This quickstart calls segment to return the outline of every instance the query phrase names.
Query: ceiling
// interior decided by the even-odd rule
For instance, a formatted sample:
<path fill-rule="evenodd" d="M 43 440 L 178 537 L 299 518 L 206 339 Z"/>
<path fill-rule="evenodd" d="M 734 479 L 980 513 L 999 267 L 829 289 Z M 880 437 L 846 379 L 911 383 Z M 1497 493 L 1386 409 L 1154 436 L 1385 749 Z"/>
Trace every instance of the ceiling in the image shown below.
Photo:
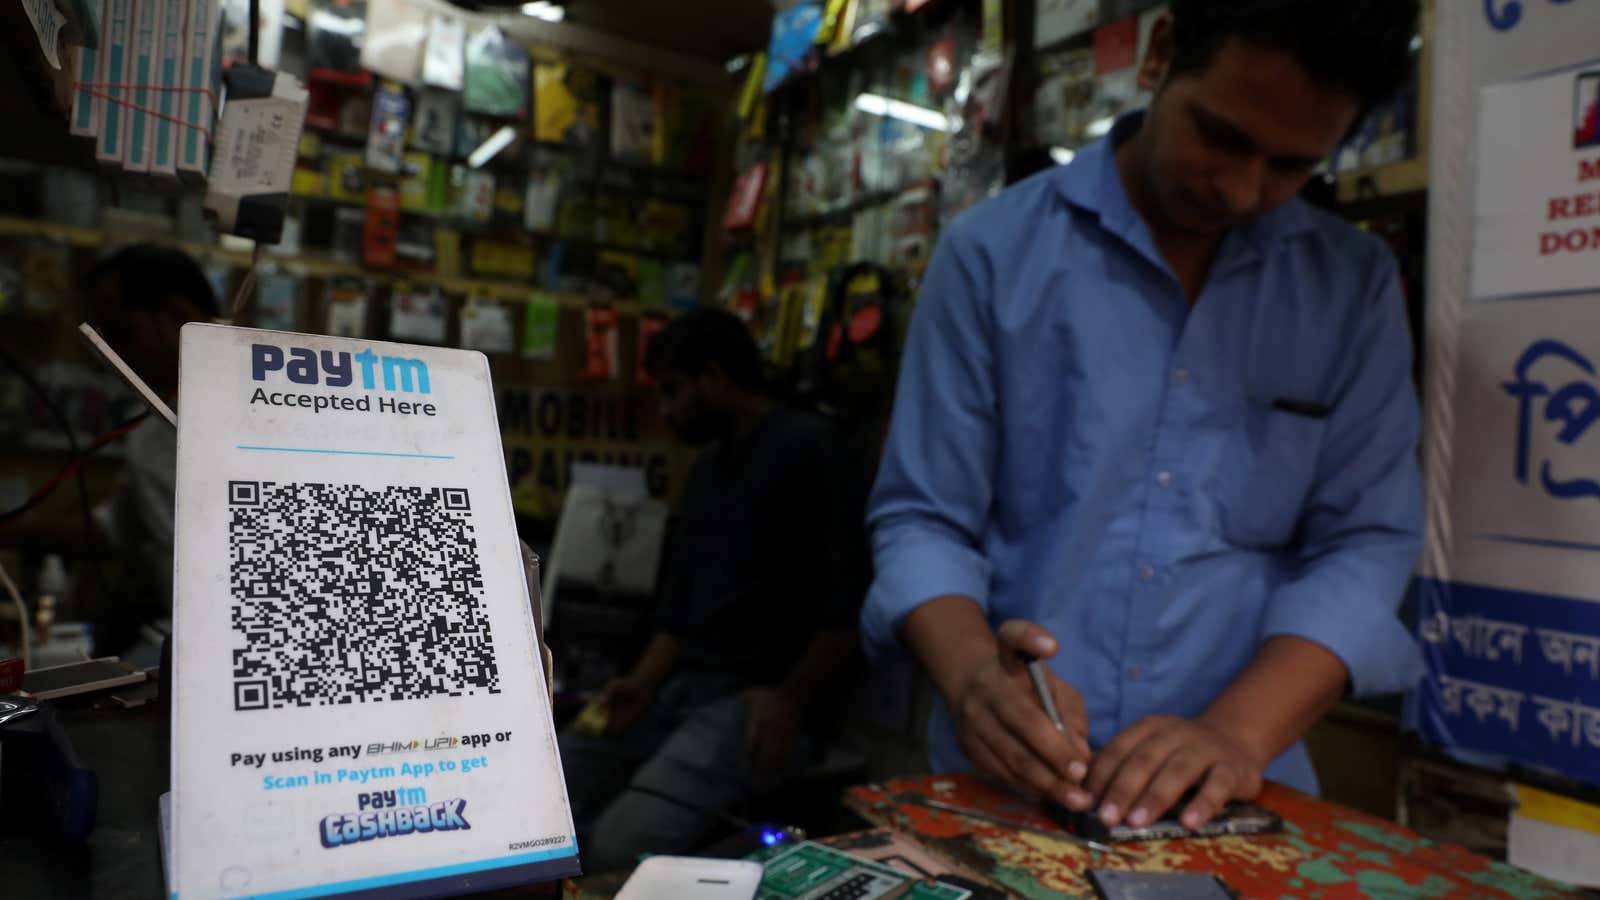
<path fill-rule="evenodd" d="M 566 0 L 568 22 L 665 49 L 721 63 L 738 54 L 764 48 L 768 39 L 772 9 L 769 0 Z"/>

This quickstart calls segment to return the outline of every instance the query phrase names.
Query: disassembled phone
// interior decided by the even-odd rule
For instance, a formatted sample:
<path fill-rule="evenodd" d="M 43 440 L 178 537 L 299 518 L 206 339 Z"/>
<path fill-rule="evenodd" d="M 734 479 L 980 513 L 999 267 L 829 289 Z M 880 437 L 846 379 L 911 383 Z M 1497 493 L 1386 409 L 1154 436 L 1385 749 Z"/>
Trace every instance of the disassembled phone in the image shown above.
<path fill-rule="evenodd" d="M 1277 814 L 1254 804 L 1239 802 L 1229 803 L 1207 823 L 1194 829 L 1184 826 L 1178 817 L 1188 800 L 1187 796 L 1163 817 L 1142 827 L 1127 825 L 1107 826 L 1092 812 L 1073 812 L 1053 803 L 1045 803 L 1046 813 L 1059 824 L 1074 834 L 1086 839 L 1104 843 L 1167 840 L 1270 833 L 1281 831 L 1284 823 Z"/>

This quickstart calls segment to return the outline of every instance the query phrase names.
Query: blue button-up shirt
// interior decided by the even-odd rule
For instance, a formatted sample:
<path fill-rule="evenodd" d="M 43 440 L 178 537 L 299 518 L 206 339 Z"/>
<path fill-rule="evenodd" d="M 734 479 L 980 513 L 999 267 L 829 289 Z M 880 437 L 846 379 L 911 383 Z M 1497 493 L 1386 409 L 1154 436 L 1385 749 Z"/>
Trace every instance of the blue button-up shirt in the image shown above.
<path fill-rule="evenodd" d="M 948 593 L 974 598 L 993 627 L 1013 617 L 1037 621 L 1061 641 L 1051 667 L 1085 697 L 1094 747 L 1147 715 L 1198 715 L 1236 678 L 1270 636 L 1293 635 L 1317 642 L 1345 662 L 1357 695 L 1405 690 L 1421 673 L 1420 654 L 1395 614 L 1420 546 L 1421 506 L 1416 454 L 1418 422 L 1406 313 L 1393 257 L 1379 240 L 1297 200 L 1226 234 L 1201 294 L 1192 306 L 1124 192 L 1111 145 L 1132 123 L 1124 120 L 1111 137 L 1084 149 L 1073 163 L 1035 176 L 951 221 L 930 263 L 908 334 L 891 432 L 870 506 L 877 574 L 861 620 L 868 653 L 879 659 L 898 655 L 900 622 L 920 604 Z M 938 772 L 968 769 L 942 702 L 929 722 L 930 762 Z M 1267 777 L 1313 791 L 1317 781 L 1302 745 L 1271 763 Z"/>

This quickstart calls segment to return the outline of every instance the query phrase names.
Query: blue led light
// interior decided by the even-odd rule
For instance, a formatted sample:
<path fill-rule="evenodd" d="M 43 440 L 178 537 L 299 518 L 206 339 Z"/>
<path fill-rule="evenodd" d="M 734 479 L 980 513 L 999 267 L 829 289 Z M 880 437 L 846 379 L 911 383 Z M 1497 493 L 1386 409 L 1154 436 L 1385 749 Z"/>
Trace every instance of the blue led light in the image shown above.
<path fill-rule="evenodd" d="M 769 831 L 762 832 L 762 840 L 765 845 L 770 847 L 779 842 L 782 838 L 782 834 L 777 832 Z"/>

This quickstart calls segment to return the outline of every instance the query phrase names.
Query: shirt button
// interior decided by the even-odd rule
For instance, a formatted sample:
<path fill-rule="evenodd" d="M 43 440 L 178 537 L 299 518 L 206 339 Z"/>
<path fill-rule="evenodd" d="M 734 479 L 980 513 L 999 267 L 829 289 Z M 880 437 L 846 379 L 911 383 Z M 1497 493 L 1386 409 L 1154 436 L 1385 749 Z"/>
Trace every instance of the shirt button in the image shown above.
<path fill-rule="evenodd" d="M 1171 472 L 1167 471 L 1162 471 L 1156 475 L 1156 481 L 1158 485 L 1164 488 L 1170 486 L 1173 481 L 1173 476 Z"/>
<path fill-rule="evenodd" d="M 1190 378 L 1190 372 L 1185 368 L 1179 368 L 1174 373 L 1174 380 L 1179 383 L 1186 383 Z"/>
<path fill-rule="evenodd" d="M 1142 668 L 1138 665 L 1132 665 L 1127 671 L 1128 680 L 1137 681 L 1141 680 L 1143 675 Z"/>
<path fill-rule="evenodd" d="M 1151 566 L 1147 564 L 1139 567 L 1137 574 L 1141 581 L 1151 581 L 1155 576 L 1155 569 Z"/>

